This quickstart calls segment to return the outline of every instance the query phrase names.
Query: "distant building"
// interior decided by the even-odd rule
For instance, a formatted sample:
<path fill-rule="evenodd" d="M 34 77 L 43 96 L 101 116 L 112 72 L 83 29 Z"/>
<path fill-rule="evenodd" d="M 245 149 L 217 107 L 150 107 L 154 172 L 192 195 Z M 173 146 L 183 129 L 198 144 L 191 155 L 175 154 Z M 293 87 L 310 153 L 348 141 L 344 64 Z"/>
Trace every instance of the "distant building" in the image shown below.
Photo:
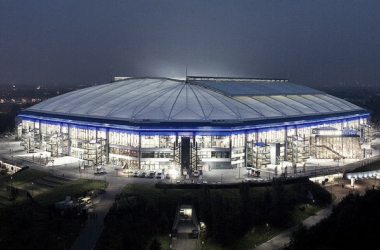
<path fill-rule="evenodd" d="M 51 152 L 53 157 L 68 155 L 82 159 L 86 165 L 116 164 L 127 168 L 152 170 L 165 169 L 175 169 L 182 173 L 191 172 L 197 169 L 226 169 L 251 166 L 258 168 L 265 168 L 267 164 L 278 164 L 280 160 L 302 163 L 310 156 L 322 158 L 344 157 L 351 158 L 359 157 L 351 152 L 357 149 L 360 141 L 366 140 L 369 136 L 367 121 L 369 116 L 368 111 L 346 101 L 317 90 L 278 79 L 229 78 L 207 77 L 189 77 L 185 80 L 162 78 L 121 78 L 117 81 L 107 84 L 95 86 L 71 92 L 49 99 L 24 110 L 18 117 L 18 134 L 27 149 L 37 148 Z M 345 146 L 346 139 L 337 140 L 333 138 L 350 138 Z"/>

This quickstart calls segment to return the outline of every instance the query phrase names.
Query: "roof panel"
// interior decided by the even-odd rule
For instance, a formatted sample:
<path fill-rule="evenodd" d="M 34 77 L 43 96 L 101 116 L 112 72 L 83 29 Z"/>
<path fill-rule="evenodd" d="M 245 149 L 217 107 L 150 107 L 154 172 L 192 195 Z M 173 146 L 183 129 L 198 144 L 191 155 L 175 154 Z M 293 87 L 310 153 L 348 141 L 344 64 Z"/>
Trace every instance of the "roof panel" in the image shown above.
<path fill-rule="evenodd" d="M 113 83 L 101 85 L 75 91 L 55 97 L 31 107 L 25 110 L 41 114 L 57 114 L 99 119 L 104 118 L 134 122 L 135 120 L 148 119 L 176 122 L 190 121 L 221 120 L 236 122 L 264 119 L 270 119 L 285 118 L 295 116 L 310 116 L 335 113 L 339 115 L 354 111 L 364 111 L 363 109 L 346 101 L 307 87 L 287 82 L 248 80 L 240 81 L 234 80 L 192 81 L 188 82 L 164 78 L 131 78 Z"/>
<path fill-rule="evenodd" d="M 285 95 L 308 94 L 319 94 L 324 92 L 317 90 L 304 86 L 288 82 L 262 81 L 216 81 L 194 81 L 194 83 L 199 84 L 203 86 L 220 92 L 227 95 L 234 96 L 257 95 Z"/>

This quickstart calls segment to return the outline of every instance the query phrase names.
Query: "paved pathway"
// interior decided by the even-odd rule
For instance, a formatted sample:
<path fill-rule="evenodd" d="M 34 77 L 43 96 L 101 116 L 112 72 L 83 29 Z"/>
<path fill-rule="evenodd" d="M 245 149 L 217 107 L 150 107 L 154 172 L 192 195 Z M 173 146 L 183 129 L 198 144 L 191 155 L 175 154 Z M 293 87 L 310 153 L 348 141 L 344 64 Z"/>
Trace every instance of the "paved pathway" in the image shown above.
<path fill-rule="evenodd" d="M 109 210 L 113 203 L 115 198 L 115 195 L 120 193 L 124 185 L 123 183 L 114 181 L 112 179 L 114 178 L 110 178 L 110 184 L 105 194 L 99 196 L 100 200 L 94 199 L 94 203 L 98 202 L 93 212 L 97 215 L 95 219 L 88 219 L 83 226 L 81 231 L 78 237 L 73 244 L 71 248 L 73 250 L 90 250 L 94 248 L 99 237 L 103 229 L 103 225 L 104 219 Z"/>
<path fill-rule="evenodd" d="M 172 244 L 171 242 L 172 248 L 174 250 L 199 250 L 200 248 L 200 238 L 195 239 L 190 237 L 189 236 L 193 229 L 196 229 L 191 219 L 186 220 L 180 219 L 178 226 L 178 235 L 177 239 L 172 239 Z"/>

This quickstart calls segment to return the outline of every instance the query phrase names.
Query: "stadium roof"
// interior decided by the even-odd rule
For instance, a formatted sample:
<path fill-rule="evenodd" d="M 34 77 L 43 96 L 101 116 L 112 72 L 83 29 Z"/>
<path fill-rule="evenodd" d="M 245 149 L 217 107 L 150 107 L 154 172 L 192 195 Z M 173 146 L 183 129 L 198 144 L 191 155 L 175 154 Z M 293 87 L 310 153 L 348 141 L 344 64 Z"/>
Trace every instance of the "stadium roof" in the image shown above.
<path fill-rule="evenodd" d="M 233 96 L 243 96 L 250 95 L 254 96 L 265 95 L 290 95 L 313 94 L 323 94 L 323 92 L 318 90 L 313 89 L 308 87 L 291 83 L 284 79 L 263 79 L 241 78 L 218 78 L 196 77 L 188 77 L 188 81 L 202 85 L 208 88 L 213 89 L 222 93 L 226 95 Z"/>
<path fill-rule="evenodd" d="M 245 78 L 218 78 L 188 77 L 187 81 L 164 78 L 128 78 L 108 84 L 95 86 L 71 92 L 46 100 L 23 111 L 24 114 L 37 114 L 43 116 L 57 115 L 71 118 L 78 117 L 95 120 L 122 121 L 126 123 L 162 123 L 166 122 L 175 123 L 237 123 L 256 122 L 265 120 L 288 119 L 295 119 L 331 115 L 342 115 L 358 113 L 367 113 L 364 109 L 341 99 L 311 88 L 291 83 L 284 80 L 253 79 Z"/>

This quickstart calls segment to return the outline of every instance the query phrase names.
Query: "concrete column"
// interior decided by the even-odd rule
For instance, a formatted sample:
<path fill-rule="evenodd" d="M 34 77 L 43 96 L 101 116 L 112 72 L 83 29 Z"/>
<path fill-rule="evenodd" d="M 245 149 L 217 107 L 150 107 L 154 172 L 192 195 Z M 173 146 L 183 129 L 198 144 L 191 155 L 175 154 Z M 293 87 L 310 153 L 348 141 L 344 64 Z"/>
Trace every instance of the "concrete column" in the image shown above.
<path fill-rule="evenodd" d="M 139 132 L 138 134 L 139 138 L 138 153 L 138 159 L 139 165 L 139 169 L 141 169 L 141 133 Z"/>
<path fill-rule="evenodd" d="M 287 147 L 288 149 L 287 137 L 288 129 L 286 126 L 284 129 L 284 143 L 285 141 L 284 146 L 284 161 L 287 161 L 288 160 Z"/>
<path fill-rule="evenodd" d="M 109 143 L 110 145 L 109 140 L 109 132 L 110 134 L 108 127 L 106 130 L 106 134 L 105 149 L 105 161 L 108 165 L 109 163 Z"/>

